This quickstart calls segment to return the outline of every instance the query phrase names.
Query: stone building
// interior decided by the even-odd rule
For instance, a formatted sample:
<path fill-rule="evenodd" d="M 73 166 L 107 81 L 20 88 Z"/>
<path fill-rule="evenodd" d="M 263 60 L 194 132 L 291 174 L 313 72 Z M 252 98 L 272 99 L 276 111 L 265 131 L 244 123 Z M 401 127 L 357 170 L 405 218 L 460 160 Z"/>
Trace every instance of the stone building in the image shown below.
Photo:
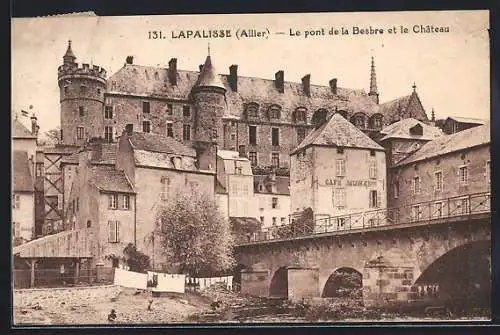
<path fill-rule="evenodd" d="M 258 175 L 254 176 L 254 189 L 256 205 L 258 205 L 258 218 L 261 222 L 262 228 L 268 228 L 288 224 L 290 222 L 289 218 L 291 213 L 290 198 L 290 178 L 287 176 L 279 176 L 274 172 L 269 175 Z"/>
<path fill-rule="evenodd" d="M 385 185 L 386 181 L 386 161 L 384 149 L 374 141 L 339 114 L 334 114 L 328 121 L 308 135 L 304 140 L 291 154 L 290 186 L 291 202 L 291 211 L 298 212 L 308 208 L 312 209 L 315 219 L 325 218 L 386 207 Z"/>
<path fill-rule="evenodd" d="M 491 191 L 490 142 L 490 122 L 484 125 L 475 127 L 449 135 L 443 135 L 421 146 L 418 150 L 396 163 L 388 172 L 392 181 L 390 199 L 391 206 L 401 208 L 399 215 L 402 220 L 404 215 L 416 221 L 436 217 L 466 214 L 473 207 L 476 211 L 478 206 L 489 206 L 489 198 L 483 194 Z"/>
<path fill-rule="evenodd" d="M 407 96 L 380 104 L 373 57 L 371 66 L 370 89 L 368 93 L 363 90 L 342 88 L 335 77 L 326 86 L 312 85 L 310 74 L 305 75 L 300 83 L 285 81 L 284 70 L 277 71 L 272 79 L 238 76 L 238 65 L 230 65 L 228 74 L 220 74 L 214 69 L 210 55 L 199 71 L 179 70 L 177 58 L 170 59 L 167 68 L 146 66 L 134 64 L 133 56 L 128 56 L 122 68 L 108 78 L 103 68 L 86 64 L 78 65 L 70 43 L 58 72 L 61 101 L 61 139 L 64 144 L 79 145 L 89 138 L 101 137 L 111 142 L 116 140 L 118 133 L 128 124 L 141 131 L 155 133 L 175 138 L 191 146 L 196 138 L 195 129 L 209 121 L 215 125 L 211 135 L 221 150 L 246 151 L 253 166 L 289 167 L 289 154 L 313 129 L 335 113 L 339 113 L 368 134 L 375 133 L 386 125 L 407 117 L 412 117 L 425 122 L 429 121 L 415 90 Z M 209 82 L 210 92 L 199 90 Z M 206 113 L 199 113 L 202 105 L 204 110 L 212 109 Z"/>

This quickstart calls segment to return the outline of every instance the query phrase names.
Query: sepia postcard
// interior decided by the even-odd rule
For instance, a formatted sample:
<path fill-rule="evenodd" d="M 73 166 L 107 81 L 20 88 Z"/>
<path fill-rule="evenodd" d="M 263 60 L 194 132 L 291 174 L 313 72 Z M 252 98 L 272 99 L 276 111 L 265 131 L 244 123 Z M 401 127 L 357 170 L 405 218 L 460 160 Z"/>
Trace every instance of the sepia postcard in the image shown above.
<path fill-rule="evenodd" d="M 121 325 L 247 324 L 489 321 L 491 317 L 491 220 L 489 11 L 456 11 L 191 15 L 100 17 L 92 13 L 12 19 L 12 310 L 13 326 Z"/>

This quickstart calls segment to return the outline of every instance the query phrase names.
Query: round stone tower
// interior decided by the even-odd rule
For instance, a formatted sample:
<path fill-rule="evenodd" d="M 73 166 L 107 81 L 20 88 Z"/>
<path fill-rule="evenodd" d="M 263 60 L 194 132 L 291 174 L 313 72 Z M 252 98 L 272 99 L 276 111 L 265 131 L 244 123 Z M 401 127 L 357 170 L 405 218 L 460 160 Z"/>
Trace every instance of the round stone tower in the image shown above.
<path fill-rule="evenodd" d="M 211 170 L 215 170 L 216 154 L 216 147 L 223 144 L 223 134 L 221 133 L 223 128 L 222 118 L 226 107 L 226 102 L 225 97 L 226 89 L 221 80 L 211 61 L 210 55 L 208 55 L 202 68 L 196 84 L 193 88 L 192 93 L 194 108 L 194 129 L 193 144 L 198 154 L 198 160 L 200 169 Z"/>
<path fill-rule="evenodd" d="M 71 145 L 83 145 L 87 139 L 94 137 L 103 137 L 104 131 L 103 125 L 104 115 L 104 93 L 106 89 L 106 70 L 98 66 L 86 64 L 79 64 L 75 62 L 76 58 L 71 47 L 71 41 L 69 41 L 67 50 L 63 58 L 63 63 L 58 69 L 58 84 L 60 89 L 61 139 L 61 143 Z"/>

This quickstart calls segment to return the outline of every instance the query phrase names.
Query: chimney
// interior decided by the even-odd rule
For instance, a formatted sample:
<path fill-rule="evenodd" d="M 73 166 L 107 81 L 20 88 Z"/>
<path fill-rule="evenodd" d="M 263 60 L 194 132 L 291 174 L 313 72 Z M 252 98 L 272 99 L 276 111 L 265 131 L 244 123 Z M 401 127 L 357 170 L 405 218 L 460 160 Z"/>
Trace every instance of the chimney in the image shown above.
<path fill-rule="evenodd" d="M 238 149 L 239 155 L 239 157 L 243 157 L 245 158 L 247 157 L 246 150 L 246 146 L 244 145 L 239 145 Z"/>
<path fill-rule="evenodd" d="M 200 64 L 199 67 L 199 72 L 201 73 L 203 68 L 203 64 Z"/>
<path fill-rule="evenodd" d="M 37 118 L 35 114 L 33 114 L 30 119 L 31 119 L 31 123 L 32 135 L 36 136 L 38 135 L 38 131 Z"/>
<path fill-rule="evenodd" d="M 168 79 L 171 85 L 177 85 L 177 59 L 175 58 L 171 58 L 168 64 Z"/>
<path fill-rule="evenodd" d="M 280 93 L 284 93 L 284 72 L 285 71 L 281 70 L 275 73 L 275 85 L 278 90 Z"/>
<path fill-rule="evenodd" d="M 229 74 L 229 84 L 231 89 L 235 92 L 237 92 L 237 80 L 238 78 L 237 73 L 238 65 L 234 65 L 234 64 L 229 67 L 230 76 Z"/>
<path fill-rule="evenodd" d="M 334 78 L 329 81 L 329 85 L 333 94 L 337 95 L 337 78 Z"/>
<path fill-rule="evenodd" d="M 311 96 L 310 91 L 310 74 L 306 74 L 302 79 L 303 90 L 305 94 L 309 97 Z"/>
<path fill-rule="evenodd" d="M 126 135 L 131 136 L 133 132 L 133 124 L 127 124 L 125 127 L 124 132 Z"/>
<path fill-rule="evenodd" d="M 126 59 L 126 64 L 133 64 L 133 56 L 127 56 Z"/>

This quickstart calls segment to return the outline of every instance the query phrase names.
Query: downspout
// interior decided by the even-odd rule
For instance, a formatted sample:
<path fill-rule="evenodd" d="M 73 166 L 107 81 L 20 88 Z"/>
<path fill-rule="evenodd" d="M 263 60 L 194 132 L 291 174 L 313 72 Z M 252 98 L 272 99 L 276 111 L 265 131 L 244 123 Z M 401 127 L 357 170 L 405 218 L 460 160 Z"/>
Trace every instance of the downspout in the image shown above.
<path fill-rule="evenodd" d="M 135 194 L 134 197 L 134 246 L 137 247 L 136 240 L 136 236 L 137 218 L 137 194 Z"/>

